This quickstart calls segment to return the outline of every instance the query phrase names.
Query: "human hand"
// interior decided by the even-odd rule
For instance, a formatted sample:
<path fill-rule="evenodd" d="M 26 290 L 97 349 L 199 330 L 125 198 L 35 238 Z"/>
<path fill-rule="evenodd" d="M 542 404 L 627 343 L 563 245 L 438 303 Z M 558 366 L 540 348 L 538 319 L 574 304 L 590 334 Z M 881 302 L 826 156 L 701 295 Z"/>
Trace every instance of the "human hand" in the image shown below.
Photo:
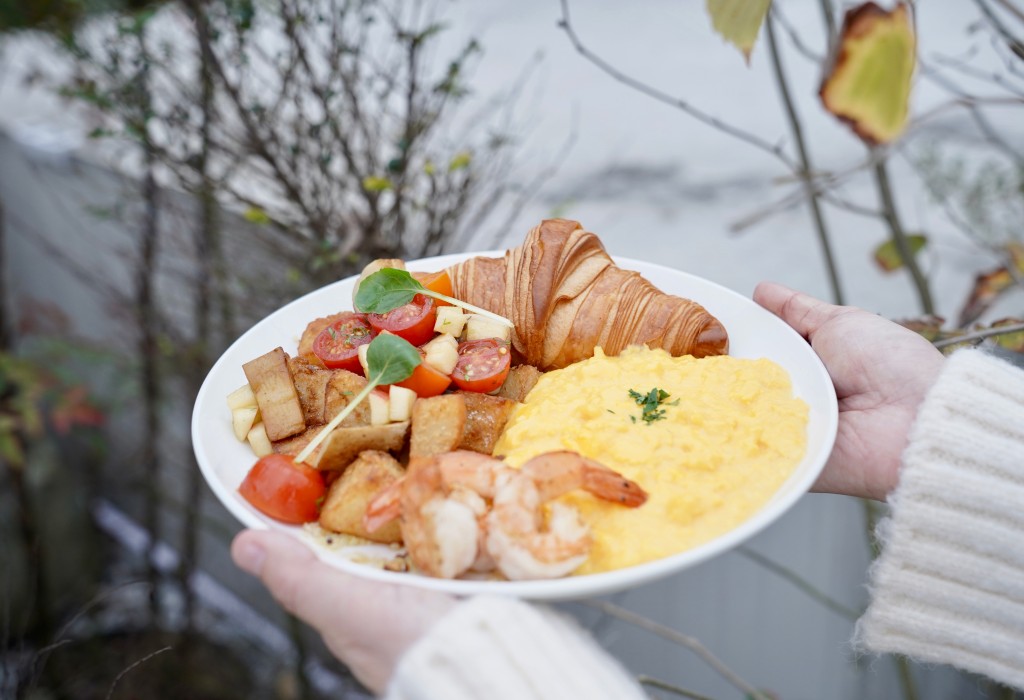
<path fill-rule="evenodd" d="M 438 620 L 456 604 L 455 598 L 448 595 L 412 587 L 380 583 L 354 577 L 332 568 L 317 559 L 307 546 L 280 532 L 245 530 L 235 538 L 231 548 L 232 558 L 240 568 L 261 579 L 278 602 L 319 632 L 330 651 L 340 659 L 367 688 L 378 694 L 384 691 L 401 656 Z"/>
<path fill-rule="evenodd" d="M 838 396 L 839 422 L 836 442 L 827 464 L 812 490 L 884 500 L 897 484 L 901 457 L 918 408 L 942 367 L 945 358 L 932 344 L 916 333 L 874 314 L 852 307 L 835 306 L 774 283 L 761 283 L 754 291 L 753 299 L 786 322 L 807 339 L 829 372 Z"/>

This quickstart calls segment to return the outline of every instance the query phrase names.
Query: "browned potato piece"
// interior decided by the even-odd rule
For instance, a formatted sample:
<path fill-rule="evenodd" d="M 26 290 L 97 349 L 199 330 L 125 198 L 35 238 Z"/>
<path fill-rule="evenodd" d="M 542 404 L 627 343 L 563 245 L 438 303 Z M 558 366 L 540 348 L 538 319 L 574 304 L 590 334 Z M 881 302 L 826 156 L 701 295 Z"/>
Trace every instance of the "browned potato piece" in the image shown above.
<path fill-rule="evenodd" d="M 305 462 L 321 470 L 331 470 L 336 471 L 345 470 L 364 450 L 397 451 L 403 447 L 410 422 L 397 422 L 374 426 L 363 426 L 341 427 L 334 429 Z"/>
<path fill-rule="evenodd" d="M 321 509 L 319 524 L 327 530 L 353 535 L 384 543 L 398 543 L 402 541 L 399 521 L 395 520 L 370 534 L 363 528 L 363 518 L 367 505 L 373 497 L 402 477 L 405 471 L 396 459 L 386 452 L 374 450 L 365 450 L 358 457 L 330 487 Z"/>
<path fill-rule="evenodd" d="M 244 364 L 243 370 L 256 398 L 268 438 L 272 441 L 279 440 L 301 432 L 306 428 L 304 413 L 288 366 L 288 355 L 279 347 Z"/>
<path fill-rule="evenodd" d="M 490 455 L 516 405 L 515 401 L 499 396 L 494 396 L 476 392 L 458 392 L 463 398 L 466 404 L 467 416 L 463 433 L 458 448 L 476 451 Z"/>
<path fill-rule="evenodd" d="M 342 369 L 332 370 L 332 375 L 326 387 L 325 396 L 324 423 L 330 422 L 358 393 L 364 389 L 367 383 L 365 378 L 357 374 Z M 340 423 L 342 427 L 350 426 L 369 425 L 371 411 L 369 401 L 363 401 Z"/>
<path fill-rule="evenodd" d="M 413 406 L 411 424 L 411 433 L 409 451 L 410 458 L 427 456 L 454 450 L 461 441 L 467 418 L 466 402 L 460 393 L 417 399 Z"/>
<path fill-rule="evenodd" d="M 305 356 L 288 359 L 288 364 L 304 414 L 307 425 L 326 424 L 325 411 L 326 404 L 325 399 L 327 386 L 333 375 L 333 371 L 312 362 Z"/>
<path fill-rule="evenodd" d="M 542 374 L 535 366 L 523 364 L 512 368 L 502 386 L 498 391 L 496 395 L 518 402 L 523 402 L 529 392 L 537 382 Z"/>

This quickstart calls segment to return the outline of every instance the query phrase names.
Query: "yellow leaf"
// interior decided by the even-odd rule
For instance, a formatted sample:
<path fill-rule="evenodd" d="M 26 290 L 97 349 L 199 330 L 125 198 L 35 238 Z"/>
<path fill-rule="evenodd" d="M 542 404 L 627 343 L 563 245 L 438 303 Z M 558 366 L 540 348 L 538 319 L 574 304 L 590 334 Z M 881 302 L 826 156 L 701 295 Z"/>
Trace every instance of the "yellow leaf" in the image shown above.
<path fill-rule="evenodd" d="M 871 2 L 850 9 L 846 14 L 837 46 L 833 65 L 823 81 L 819 94 L 826 109 L 850 126 L 862 139 L 872 144 L 890 143 L 904 131 L 908 119 L 911 82 L 916 63 L 916 39 L 906 4 L 900 2 L 890 13 Z"/>
<path fill-rule="evenodd" d="M 468 167 L 471 162 L 472 155 L 467 151 L 463 151 L 456 154 L 449 163 L 449 171 L 454 171 Z"/>
<path fill-rule="evenodd" d="M 389 189 L 393 187 L 391 181 L 384 177 L 374 176 L 368 176 L 363 179 L 362 185 L 364 189 L 370 192 L 380 192 Z"/>
<path fill-rule="evenodd" d="M 265 224 L 270 223 L 271 219 L 264 210 L 255 206 L 247 208 L 243 213 L 243 218 L 251 223 L 258 224 Z"/>
<path fill-rule="evenodd" d="M 770 6 L 772 0 L 706 0 L 707 11 L 711 18 L 713 27 L 724 39 L 738 48 L 749 64 L 750 55 Z"/>
<path fill-rule="evenodd" d="M 894 241 L 890 239 L 876 248 L 874 254 L 875 261 L 884 272 L 891 272 L 901 268 L 904 264 L 902 257 Z M 907 243 L 913 257 L 915 255 L 926 246 L 927 240 L 924 235 L 916 234 L 911 234 L 907 236 Z"/>

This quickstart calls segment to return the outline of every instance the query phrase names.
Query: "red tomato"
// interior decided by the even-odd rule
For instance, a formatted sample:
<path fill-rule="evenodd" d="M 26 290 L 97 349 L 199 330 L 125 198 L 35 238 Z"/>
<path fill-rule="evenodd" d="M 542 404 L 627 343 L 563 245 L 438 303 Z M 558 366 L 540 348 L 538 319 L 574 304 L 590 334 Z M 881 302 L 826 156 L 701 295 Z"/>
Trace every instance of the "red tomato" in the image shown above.
<path fill-rule="evenodd" d="M 415 272 L 409 273 L 428 290 L 450 297 L 454 296 L 453 286 L 449 275 L 445 269 L 441 271 L 432 273 Z M 435 306 L 446 306 L 451 304 L 445 301 L 434 299 Z"/>
<path fill-rule="evenodd" d="M 402 337 L 414 346 L 419 346 L 433 338 L 436 318 L 436 310 L 432 298 L 421 295 L 416 295 L 413 300 L 409 303 L 382 314 L 368 314 L 368 321 L 377 333 L 386 331 Z"/>
<path fill-rule="evenodd" d="M 300 524 L 316 520 L 319 515 L 319 508 L 326 491 L 324 479 L 320 472 L 304 463 L 296 463 L 293 457 L 275 453 L 260 458 L 246 476 L 239 488 L 239 493 L 258 510 L 271 517 L 286 523 Z"/>
<path fill-rule="evenodd" d="M 420 397 L 430 397 L 442 394 L 452 382 L 452 377 L 444 374 L 423 362 L 421 362 L 407 379 L 396 383 L 396 385 L 412 390 Z"/>
<path fill-rule="evenodd" d="M 358 357 L 358 347 L 373 340 L 375 333 L 365 314 L 352 313 L 325 328 L 315 339 L 313 345 L 313 352 L 323 363 L 326 367 L 333 369 L 343 369 L 363 375 L 363 370 Z"/>
<path fill-rule="evenodd" d="M 501 387 L 510 370 L 511 354 L 507 344 L 494 338 L 462 342 L 459 346 L 459 359 L 451 377 L 458 388 L 469 391 L 488 393 Z"/>

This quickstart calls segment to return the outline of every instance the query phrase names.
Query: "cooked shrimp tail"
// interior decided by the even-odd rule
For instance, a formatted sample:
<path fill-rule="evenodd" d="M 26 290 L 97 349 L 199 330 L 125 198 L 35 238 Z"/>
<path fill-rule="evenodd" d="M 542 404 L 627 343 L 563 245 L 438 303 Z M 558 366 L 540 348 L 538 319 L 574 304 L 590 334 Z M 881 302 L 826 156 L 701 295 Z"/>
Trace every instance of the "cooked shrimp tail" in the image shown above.
<path fill-rule="evenodd" d="M 550 500 L 575 489 L 581 488 L 604 500 L 615 502 L 627 507 L 638 507 L 647 501 L 647 493 L 636 483 L 603 465 L 571 451 L 555 451 L 539 455 L 527 461 L 522 468 L 534 481 L 542 501 Z"/>

